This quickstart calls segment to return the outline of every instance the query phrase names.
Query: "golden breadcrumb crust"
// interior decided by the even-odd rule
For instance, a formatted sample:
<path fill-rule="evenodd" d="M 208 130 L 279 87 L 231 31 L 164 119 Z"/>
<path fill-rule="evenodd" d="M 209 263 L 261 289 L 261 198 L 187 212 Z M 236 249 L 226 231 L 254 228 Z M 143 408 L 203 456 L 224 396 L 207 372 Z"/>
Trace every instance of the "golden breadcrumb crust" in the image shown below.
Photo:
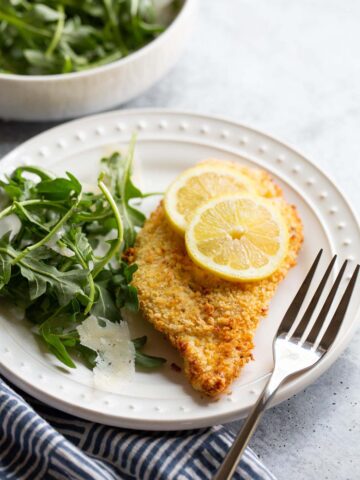
<path fill-rule="evenodd" d="M 184 360 L 184 371 L 193 387 L 209 396 L 216 396 L 226 391 L 231 383 L 239 374 L 242 367 L 252 358 L 253 340 L 254 332 L 260 319 L 266 315 L 269 303 L 274 294 L 279 283 L 286 275 L 289 269 L 294 265 L 303 240 L 302 225 L 295 207 L 286 203 L 282 195 L 281 189 L 275 184 L 268 173 L 231 164 L 235 168 L 240 168 L 242 172 L 254 181 L 259 194 L 278 202 L 289 229 L 289 250 L 279 269 L 269 277 L 259 281 L 244 283 L 235 283 L 218 278 L 195 265 L 187 255 L 183 238 L 173 230 L 166 219 L 162 202 L 146 222 L 138 236 L 134 251 L 134 258 L 139 268 L 134 277 L 133 283 L 138 290 L 140 306 L 145 317 L 158 330 L 163 333 L 180 352 Z"/>

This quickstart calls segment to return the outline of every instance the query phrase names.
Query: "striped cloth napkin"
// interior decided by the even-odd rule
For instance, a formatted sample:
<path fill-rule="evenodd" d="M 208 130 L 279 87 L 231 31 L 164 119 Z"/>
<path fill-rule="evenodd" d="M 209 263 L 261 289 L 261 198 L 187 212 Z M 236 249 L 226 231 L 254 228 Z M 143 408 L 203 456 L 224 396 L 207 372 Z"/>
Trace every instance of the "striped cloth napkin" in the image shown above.
<path fill-rule="evenodd" d="M 26 395 L 17 393 L 0 378 L 0 479 L 25 480 L 112 480 L 116 479 L 133 480 L 184 480 L 211 479 L 234 438 L 223 426 L 190 431 L 170 432 L 153 432 L 124 430 L 82 420 L 49 407 Z M 248 448 L 234 478 L 238 480 L 275 480 L 272 474 L 268 471 L 251 450 Z"/>

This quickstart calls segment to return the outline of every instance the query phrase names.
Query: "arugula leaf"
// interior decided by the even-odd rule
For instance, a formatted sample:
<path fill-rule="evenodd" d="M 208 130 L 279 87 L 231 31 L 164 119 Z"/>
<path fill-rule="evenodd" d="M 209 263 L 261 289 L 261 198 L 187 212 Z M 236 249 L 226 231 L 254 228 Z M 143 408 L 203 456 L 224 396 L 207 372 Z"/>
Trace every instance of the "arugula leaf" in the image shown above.
<path fill-rule="evenodd" d="M 30 69 L 33 75 L 39 74 L 37 73 L 41 71 L 47 72 L 49 74 L 55 72 L 59 68 L 61 64 L 59 60 L 40 51 L 32 49 L 26 49 L 22 52 L 25 58 L 29 65 L 35 68 Z"/>
<path fill-rule="evenodd" d="M 124 262 L 120 262 L 120 267 L 116 270 L 112 269 L 113 276 L 111 286 L 114 292 L 114 296 L 116 300 L 116 305 L 119 309 L 126 308 L 131 311 L 137 312 L 139 308 L 139 304 L 136 289 L 130 284 L 132 280 L 133 273 L 137 270 L 137 266 L 135 264 L 130 266 Z"/>
<path fill-rule="evenodd" d="M 133 264 L 129 265 L 124 262 L 122 262 L 123 269 L 123 273 L 125 280 L 126 283 L 129 284 L 131 283 L 133 276 L 134 273 L 138 270 L 138 266 L 135 264 Z"/>
<path fill-rule="evenodd" d="M 3 235 L 0 239 L 0 291 L 4 286 L 8 284 L 11 278 L 11 256 L 8 250 L 10 239 L 11 232 L 9 231 Z"/>
<path fill-rule="evenodd" d="M 34 300 L 46 292 L 47 288 L 54 292 L 60 305 L 65 305 L 69 303 L 73 297 L 81 293 L 85 295 L 83 288 L 86 284 L 87 275 L 87 271 L 81 270 L 73 270 L 65 272 L 59 271 L 56 267 L 48 265 L 35 259 L 29 254 L 27 258 L 19 262 L 20 271 L 22 276 L 28 280 L 29 284 L 30 299 Z"/>
<path fill-rule="evenodd" d="M 77 368 L 70 356 L 64 344 L 57 335 L 50 333 L 44 332 L 42 329 L 42 336 L 45 341 L 48 345 L 49 350 L 62 362 L 66 365 L 71 368 Z"/>
<path fill-rule="evenodd" d="M 38 261 L 45 260 L 49 260 L 53 258 L 54 260 L 56 257 L 56 253 L 55 253 L 49 248 L 45 246 L 42 246 L 33 251 L 29 254 L 29 258 L 33 260 L 40 260 Z M 13 255 L 15 255 L 15 251 L 13 251 Z"/>
<path fill-rule="evenodd" d="M 124 249 L 126 249 L 134 244 L 136 236 L 136 232 L 135 227 L 141 227 L 145 220 L 145 215 L 130 204 L 130 200 L 143 198 L 141 191 L 133 184 L 131 176 L 136 136 L 134 135 L 131 140 L 128 150 L 127 155 L 123 156 L 116 152 L 108 158 L 102 159 L 102 162 L 108 166 L 109 173 L 105 179 L 112 192 L 121 214 L 124 228 Z"/>
<path fill-rule="evenodd" d="M 11 175 L 10 177 L 12 181 L 15 181 L 19 183 L 25 182 L 26 180 L 23 176 L 23 172 L 31 173 L 37 176 L 42 180 L 50 180 L 55 178 L 53 174 L 44 169 L 40 167 L 32 166 L 24 166 L 20 167 L 17 167 Z"/>
<path fill-rule="evenodd" d="M 44 4 L 35 4 L 23 18 L 25 18 L 30 21 L 36 23 L 40 24 L 43 22 L 56 22 L 59 18 L 60 15 L 58 11 L 53 9 L 48 6 Z"/>
<path fill-rule="evenodd" d="M 109 280 L 103 281 L 98 277 L 96 283 L 95 281 L 96 295 L 95 302 L 91 311 L 92 314 L 98 317 L 106 318 L 111 321 L 115 322 L 119 321 L 120 317 L 120 313 L 113 299 L 113 296 L 109 290 L 108 287 Z"/>
<path fill-rule="evenodd" d="M 136 366 L 148 369 L 158 368 L 159 367 L 166 363 L 166 359 L 165 358 L 152 356 L 136 351 L 135 354 L 135 362 Z"/>
<path fill-rule="evenodd" d="M 0 186 L 8 195 L 11 199 L 15 199 L 19 201 L 27 200 L 31 197 L 34 197 L 32 190 L 35 184 L 31 179 L 24 177 L 23 173 L 28 173 L 33 174 L 43 180 L 49 180 L 54 177 L 48 172 L 42 168 L 31 166 L 23 166 L 15 169 L 11 175 L 7 177 L 7 181 L 0 180 Z"/>
<path fill-rule="evenodd" d="M 145 354 L 140 351 L 146 344 L 147 340 L 147 336 L 143 336 L 132 340 L 133 344 L 135 348 L 135 360 L 136 366 L 148 369 L 158 368 L 159 367 L 166 363 L 166 359 L 159 357 L 152 356 Z"/>
<path fill-rule="evenodd" d="M 48 233 L 49 231 L 48 227 L 43 223 L 41 223 L 39 217 L 38 218 L 35 212 L 35 214 L 31 214 L 28 209 L 18 202 L 14 202 L 14 212 L 15 210 L 19 219 L 23 221 L 27 221 L 36 231 L 38 233 L 44 232 L 44 231 Z"/>
<path fill-rule="evenodd" d="M 45 247 L 40 247 L 29 253 L 26 258 L 22 259 L 16 264 L 22 276 L 27 279 L 29 286 L 29 296 L 31 300 L 37 299 L 47 291 L 54 293 L 60 305 L 66 305 L 72 299 L 79 294 L 85 295 L 83 288 L 85 286 L 88 272 L 85 270 L 76 269 L 64 272 L 59 270 L 54 266 L 44 262 L 53 256 L 52 252 Z M 6 246 L 6 255 L 12 259 L 18 256 L 16 251 L 9 245 Z M 0 247 L 3 256 L 4 247 Z"/>
<path fill-rule="evenodd" d="M 127 208 L 128 217 L 133 226 L 140 227 L 142 227 L 146 219 L 146 216 L 140 211 L 136 209 L 128 203 Z M 131 241 L 134 242 L 134 240 Z"/>
<path fill-rule="evenodd" d="M 10 280 L 11 276 L 11 265 L 10 258 L 6 253 L 0 252 L 0 290 L 6 285 L 7 285 Z"/>
<path fill-rule="evenodd" d="M 124 288 L 123 288 L 122 292 L 124 296 L 123 308 L 125 308 L 133 312 L 138 312 L 139 308 L 139 304 L 137 295 L 137 291 L 135 287 L 131 285 L 128 285 L 126 289 Z"/>
<path fill-rule="evenodd" d="M 28 181 L 23 181 L 19 182 L 12 179 L 7 179 L 10 181 L 6 182 L 0 179 L 0 186 L 6 193 L 11 199 L 24 200 L 29 198 L 30 194 L 29 194 L 31 186 L 32 186 L 32 182 Z"/>
<path fill-rule="evenodd" d="M 97 352 L 87 347 L 82 345 L 79 343 L 76 347 L 76 352 L 80 354 L 80 356 L 88 367 L 92 369 L 96 366 L 96 360 L 98 356 Z"/>
<path fill-rule="evenodd" d="M 147 340 L 147 336 L 143 336 L 132 340 L 133 343 L 136 350 L 143 348 L 146 344 Z"/>
<path fill-rule="evenodd" d="M 1 180 L 0 181 L 0 186 L 6 193 L 11 199 L 21 199 L 23 195 L 23 191 L 19 186 L 14 183 L 16 182 L 11 182 L 7 183 Z"/>
<path fill-rule="evenodd" d="M 88 266 L 90 262 L 94 260 L 93 250 L 86 235 L 82 232 L 81 227 L 77 227 L 73 226 L 62 238 L 66 245 L 73 249 L 76 254 L 84 263 Z"/>
<path fill-rule="evenodd" d="M 68 173 L 68 179 L 64 178 L 57 178 L 50 180 L 44 180 L 37 184 L 36 190 L 45 198 L 56 201 L 68 199 L 72 193 L 79 195 L 81 191 L 81 185 L 75 177 Z"/>

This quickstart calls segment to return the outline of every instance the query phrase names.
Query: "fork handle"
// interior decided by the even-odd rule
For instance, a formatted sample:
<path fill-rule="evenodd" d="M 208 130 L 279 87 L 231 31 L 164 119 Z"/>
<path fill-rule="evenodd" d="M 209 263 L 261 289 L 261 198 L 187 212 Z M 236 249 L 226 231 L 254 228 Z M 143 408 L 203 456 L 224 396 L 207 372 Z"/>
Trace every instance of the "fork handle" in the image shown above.
<path fill-rule="evenodd" d="M 238 434 L 232 446 L 223 461 L 219 469 L 213 478 L 213 480 L 231 480 L 244 451 L 258 424 L 265 410 L 267 405 L 279 387 L 286 377 L 273 371 L 268 380 L 258 400 L 246 420 L 241 430 Z"/>

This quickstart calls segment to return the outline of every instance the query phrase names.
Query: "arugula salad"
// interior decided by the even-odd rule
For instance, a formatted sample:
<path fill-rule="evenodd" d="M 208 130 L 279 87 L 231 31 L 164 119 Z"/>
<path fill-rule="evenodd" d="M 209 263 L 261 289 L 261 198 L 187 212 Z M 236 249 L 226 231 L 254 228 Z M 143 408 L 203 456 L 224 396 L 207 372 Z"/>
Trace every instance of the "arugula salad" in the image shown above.
<path fill-rule="evenodd" d="M 94 192 L 86 192 L 77 178 L 68 171 L 64 177 L 58 177 L 43 169 L 35 166 L 20 166 L 0 182 L 0 191 L 3 207 L 0 213 L 0 225 L 8 216 L 18 225 L 0 237 L 0 297 L 23 309 L 26 317 L 33 325 L 33 331 L 62 363 L 72 368 L 76 367 L 74 359 L 81 359 L 92 369 L 96 367 L 97 352 L 81 343 L 78 328 L 90 317 L 98 319 L 99 325 L 111 322 L 116 324 L 122 321 L 121 310 L 125 308 L 131 311 L 138 311 L 137 291 L 131 284 L 132 276 L 138 267 L 125 261 L 126 253 L 134 244 L 137 228 L 143 226 L 145 215 L 131 204 L 134 199 L 138 201 L 146 197 L 134 184 L 131 177 L 135 140 L 133 137 L 126 154 L 116 153 L 101 160 L 102 169 L 97 182 L 98 189 Z M 162 358 L 149 356 L 141 352 L 146 342 L 146 336 L 132 340 L 135 351 L 135 365 L 150 368 L 158 367 L 166 361 Z"/>
<path fill-rule="evenodd" d="M 0 72 L 27 75 L 45 75 L 75 72 L 100 66 L 120 59 L 146 45 L 166 28 L 164 21 L 159 21 L 158 9 L 154 0 L 0 0 Z M 175 12 L 179 9 L 179 1 L 172 0 L 167 7 Z"/>

